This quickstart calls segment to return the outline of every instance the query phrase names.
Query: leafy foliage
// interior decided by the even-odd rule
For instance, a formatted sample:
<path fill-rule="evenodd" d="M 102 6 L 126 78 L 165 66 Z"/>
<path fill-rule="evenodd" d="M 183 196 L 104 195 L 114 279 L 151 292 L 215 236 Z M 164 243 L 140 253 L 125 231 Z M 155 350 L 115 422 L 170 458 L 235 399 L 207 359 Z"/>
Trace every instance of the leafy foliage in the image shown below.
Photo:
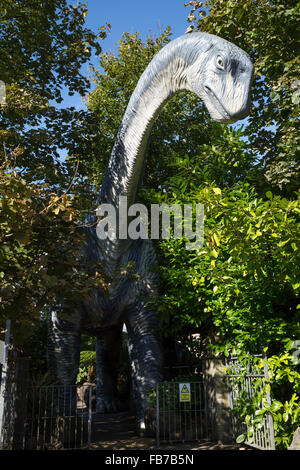
<path fill-rule="evenodd" d="M 0 241 L 0 270 L 1 319 L 10 318 L 14 325 L 14 333 L 16 342 L 25 346 L 28 337 L 38 321 L 42 311 L 45 305 L 56 305 L 64 301 L 66 312 L 72 310 L 79 300 L 88 295 L 90 286 L 98 283 L 102 286 L 102 277 L 95 279 L 90 275 L 89 267 L 84 268 L 80 261 L 80 252 L 83 241 L 83 231 L 74 224 L 81 212 L 73 206 L 71 197 L 65 194 L 59 197 L 45 186 L 27 183 L 11 165 L 6 161 L 0 168 Z"/>
<path fill-rule="evenodd" d="M 273 191 L 281 190 L 285 194 L 297 189 L 299 180 L 299 136 L 298 127 L 299 105 L 299 39 L 295 32 L 299 27 L 299 5 L 297 0 L 287 0 L 283 2 L 278 0 L 264 0 L 240 2 L 239 0 L 206 0 L 205 2 L 193 1 L 186 4 L 193 7 L 188 20 L 191 24 L 191 30 L 199 30 L 218 35 L 238 45 L 249 53 L 254 63 L 255 69 L 252 97 L 254 103 L 247 128 L 247 134 L 253 148 L 258 150 L 263 159 L 264 174 Z"/>
<path fill-rule="evenodd" d="M 1 79 L 6 83 L 6 105 L 0 106 L 0 139 L 5 142 L 8 155 L 16 148 L 20 148 L 17 165 L 22 171 L 22 176 L 28 181 L 40 181 L 56 187 L 55 191 L 67 186 L 75 171 L 75 163 L 85 149 L 86 127 L 91 135 L 94 124 L 86 112 L 73 108 L 62 108 L 62 91 L 68 91 L 69 95 L 77 94 L 83 97 L 90 85 L 88 80 L 81 72 L 82 65 L 89 61 L 93 52 L 97 55 L 102 51 L 97 39 L 103 39 L 106 35 L 105 27 L 99 28 L 98 35 L 84 27 L 87 10 L 85 5 L 68 6 L 66 0 L 44 1 L 33 0 L 29 2 L 16 1 L 0 1 L 0 19 L 1 23 L 0 44 L 2 52 L 0 59 Z M 66 162 L 61 157 L 62 149 L 70 157 Z M 86 181 L 86 192 L 89 185 Z"/>
<path fill-rule="evenodd" d="M 235 401 L 233 409 L 233 414 L 237 422 L 244 423 L 244 433 L 237 437 L 237 442 L 242 442 L 247 438 L 248 442 L 253 442 L 256 430 L 260 430 L 264 427 L 266 418 L 271 415 L 273 419 L 275 434 L 275 443 L 278 448 L 286 448 L 290 443 L 290 439 L 293 432 L 299 421 L 299 397 L 300 375 L 293 367 L 293 357 L 289 351 L 279 356 L 273 355 L 267 360 L 256 357 L 242 358 L 243 366 L 238 375 L 234 375 L 234 370 L 229 368 L 227 372 L 231 375 L 230 380 L 234 389 L 240 388 L 239 396 Z M 249 391 L 245 385 L 249 379 L 245 379 L 249 373 L 249 364 L 249 360 L 252 368 L 252 372 L 256 375 L 251 378 L 252 384 L 251 398 L 249 395 Z M 274 398 L 271 402 L 268 398 L 271 391 L 279 393 L 281 400 Z M 268 380 L 265 379 L 262 370 L 267 365 L 268 369 Z M 289 394 L 285 393 L 285 398 L 282 394 L 282 390 L 289 390 Z"/>
<path fill-rule="evenodd" d="M 184 192 L 178 182 L 174 186 L 173 197 L 164 199 L 169 203 L 204 203 L 206 216 L 204 245 L 199 254 L 185 249 L 185 240 L 168 239 L 160 242 L 160 266 L 163 288 L 157 304 L 163 331 L 167 334 L 171 332 L 184 344 L 187 330 L 200 334 L 199 354 L 205 354 L 204 346 L 218 355 L 238 354 L 240 358 L 259 353 L 268 347 L 271 388 L 274 400 L 282 404 L 274 418 L 276 424 L 277 444 L 286 446 L 290 441 L 292 431 L 299 423 L 299 415 L 296 411 L 299 406 L 299 373 L 295 364 L 291 362 L 291 344 L 300 337 L 299 296 L 299 200 L 289 200 L 268 192 L 264 198 L 258 196 L 250 186 L 241 183 L 232 188 L 221 189 L 212 185 L 198 188 L 194 186 L 188 192 Z M 281 423 L 279 414 L 289 405 L 289 419 Z"/>
<path fill-rule="evenodd" d="M 178 318 L 184 323 L 202 325 L 215 324 L 218 328 L 218 334 L 228 340 L 227 344 L 220 346 L 220 352 L 240 343 L 250 352 L 254 352 L 274 341 L 286 341 L 286 334 L 295 339 L 299 333 L 299 318 L 296 313 L 297 299 L 299 292 L 299 251 L 297 245 L 299 222 L 299 202 L 285 199 L 268 193 L 265 199 L 259 197 L 248 185 L 240 184 L 234 188 L 222 189 L 210 185 L 199 189 L 195 188 L 188 193 L 184 193 L 181 186 L 175 186 L 172 199 L 167 199 L 169 203 L 180 203 L 188 201 L 205 204 L 205 240 L 203 248 L 200 253 L 186 251 L 184 240 L 168 239 L 160 242 L 161 255 L 167 260 L 161 266 L 164 284 L 167 288 L 160 300 L 161 319 L 168 321 L 171 312 L 175 330 Z"/>
<path fill-rule="evenodd" d="M 203 249 L 198 253 L 185 250 L 185 238 L 159 241 L 160 265 L 163 280 L 161 294 L 156 305 L 159 311 L 163 331 L 167 334 L 171 332 L 184 343 L 188 332 L 194 332 L 194 350 L 198 341 L 198 355 L 211 351 L 218 355 L 237 354 L 243 363 L 249 355 L 257 354 L 267 347 L 270 376 L 270 388 L 274 406 L 271 411 L 275 422 L 276 445 L 285 449 L 291 441 L 293 431 L 299 424 L 299 367 L 291 359 L 291 344 L 299 338 L 300 329 L 299 306 L 299 197 L 297 186 L 299 165 L 297 159 L 299 133 L 296 126 L 298 110 L 297 87 L 297 40 L 294 34 L 299 15 L 296 2 L 288 2 L 289 9 L 280 2 L 246 2 L 246 6 L 235 0 L 204 2 L 188 2 L 192 9 L 189 20 L 193 29 L 220 35 L 248 51 L 255 63 L 255 79 L 253 85 L 253 104 L 251 114 L 243 130 L 212 125 L 211 141 L 202 144 L 193 158 L 183 154 L 176 161 L 176 175 L 171 171 L 171 182 L 165 195 L 154 191 L 148 195 L 150 201 L 169 204 L 202 203 L 205 208 L 205 236 Z M 262 397 L 258 396 L 253 401 L 241 403 L 238 411 L 249 423 L 255 410 L 263 410 L 255 415 L 254 425 L 260 426 L 260 414 L 269 411 L 266 406 L 258 406 Z"/>
<path fill-rule="evenodd" d="M 85 350 L 80 352 L 80 360 L 79 369 L 77 377 L 77 384 L 81 385 L 85 382 L 91 382 L 95 383 L 96 379 L 96 351 L 85 351 Z"/>
<path fill-rule="evenodd" d="M 38 322 L 43 306 L 64 303 L 66 312 L 88 293 L 89 285 L 95 283 L 88 268 L 82 268 L 80 262 L 80 249 L 84 235 L 77 225 L 82 219 L 82 212 L 92 200 L 94 189 L 80 173 L 79 148 L 84 139 L 79 129 L 91 126 L 86 112 L 61 108 L 62 91 L 67 90 L 70 95 L 76 93 L 83 95 L 89 87 L 89 81 L 81 72 L 81 66 L 90 59 L 92 53 L 99 54 L 101 50 L 98 40 L 107 35 L 104 26 L 97 35 L 83 26 L 87 12 L 85 5 L 68 6 L 66 0 L 44 1 L 33 0 L 29 2 L 15 1 L 0 1 L 0 42 L 2 53 L 0 59 L 1 79 L 6 85 L 6 100 L 0 106 L 0 134 L 1 152 L 0 175 L 0 270 L 1 324 L 7 317 L 12 319 L 15 344 L 22 350 L 28 346 L 27 341 Z M 69 159 L 64 160 L 60 154 L 62 149 L 67 150 Z M 84 192 L 85 198 L 79 196 Z"/>

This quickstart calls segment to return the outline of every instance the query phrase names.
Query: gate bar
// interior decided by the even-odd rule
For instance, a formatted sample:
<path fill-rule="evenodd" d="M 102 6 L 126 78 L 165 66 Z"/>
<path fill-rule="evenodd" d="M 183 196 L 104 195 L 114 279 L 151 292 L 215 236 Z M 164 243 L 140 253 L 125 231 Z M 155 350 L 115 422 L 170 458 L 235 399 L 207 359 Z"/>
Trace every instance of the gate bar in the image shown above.
<path fill-rule="evenodd" d="M 5 404 L 6 394 L 6 386 L 8 371 L 8 362 L 9 346 L 10 338 L 11 320 L 7 319 L 6 321 L 5 340 L 3 360 L 2 369 L 1 379 L 0 392 L 0 444 L 4 444 L 2 443 L 3 435 L 4 417 L 6 402 Z"/>
<path fill-rule="evenodd" d="M 275 450 L 275 438 L 273 417 L 272 416 L 270 411 L 268 414 L 268 421 L 267 421 L 269 429 L 268 428 L 269 434 L 269 438 L 270 450 Z M 264 375 L 267 382 L 267 383 L 271 383 L 269 381 L 269 372 L 267 362 L 267 357 L 265 351 L 263 352 L 264 370 Z M 266 395 L 266 399 L 269 405 L 272 405 L 270 393 L 267 391 Z"/>
<path fill-rule="evenodd" d="M 159 448 L 160 444 L 160 428 L 159 409 L 159 384 L 157 381 L 156 386 L 156 447 Z"/>
<path fill-rule="evenodd" d="M 89 403 L 88 420 L 88 449 L 90 449 L 91 445 L 91 433 L 92 415 L 92 385 L 89 385 Z"/>

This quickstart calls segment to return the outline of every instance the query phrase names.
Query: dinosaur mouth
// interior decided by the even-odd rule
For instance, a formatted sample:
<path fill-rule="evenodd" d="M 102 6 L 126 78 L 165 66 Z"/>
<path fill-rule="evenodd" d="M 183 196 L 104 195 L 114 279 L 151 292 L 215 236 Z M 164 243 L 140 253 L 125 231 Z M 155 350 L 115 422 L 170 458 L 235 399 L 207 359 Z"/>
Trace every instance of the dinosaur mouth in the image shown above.
<path fill-rule="evenodd" d="M 204 88 L 209 98 L 213 105 L 221 116 L 222 116 L 223 119 L 219 121 L 229 122 L 227 121 L 235 121 L 231 117 L 215 94 L 211 89 L 209 86 L 205 85 Z"/>

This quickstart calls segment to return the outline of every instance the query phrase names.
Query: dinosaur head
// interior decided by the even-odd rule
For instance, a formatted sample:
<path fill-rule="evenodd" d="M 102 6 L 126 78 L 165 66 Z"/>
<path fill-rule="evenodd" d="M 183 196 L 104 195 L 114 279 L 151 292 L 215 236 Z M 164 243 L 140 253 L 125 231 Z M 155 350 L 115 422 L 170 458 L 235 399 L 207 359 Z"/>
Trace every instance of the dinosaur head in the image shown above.
<path fill-rule="evenodd" d="M 215 40 L 211 42 L 208 48 L 205 52 L 202 51 L 187 71 L 187 80 L 190 89 L 198 95 L 204 102 L 212 118 L 216 121 L 224 123 L 233 123 L 238 120 L 245 118 L 250 113 L 250 91 L 253 73 L 253 65 L 248 54 L 238 47 L 227 41 L 213 36 Z"/>

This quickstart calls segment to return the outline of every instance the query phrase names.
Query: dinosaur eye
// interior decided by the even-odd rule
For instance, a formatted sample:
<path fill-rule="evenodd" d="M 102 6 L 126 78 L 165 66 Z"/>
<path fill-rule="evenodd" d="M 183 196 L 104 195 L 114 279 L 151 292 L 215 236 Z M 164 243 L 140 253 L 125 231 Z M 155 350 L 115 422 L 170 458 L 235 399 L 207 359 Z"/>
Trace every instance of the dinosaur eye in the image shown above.
<path fill-rule="evenodd" d="M 219 55 L 217 58 L 217 64 L 218 68 L 224 69 L 224 64 L 222 59 Z"/>

